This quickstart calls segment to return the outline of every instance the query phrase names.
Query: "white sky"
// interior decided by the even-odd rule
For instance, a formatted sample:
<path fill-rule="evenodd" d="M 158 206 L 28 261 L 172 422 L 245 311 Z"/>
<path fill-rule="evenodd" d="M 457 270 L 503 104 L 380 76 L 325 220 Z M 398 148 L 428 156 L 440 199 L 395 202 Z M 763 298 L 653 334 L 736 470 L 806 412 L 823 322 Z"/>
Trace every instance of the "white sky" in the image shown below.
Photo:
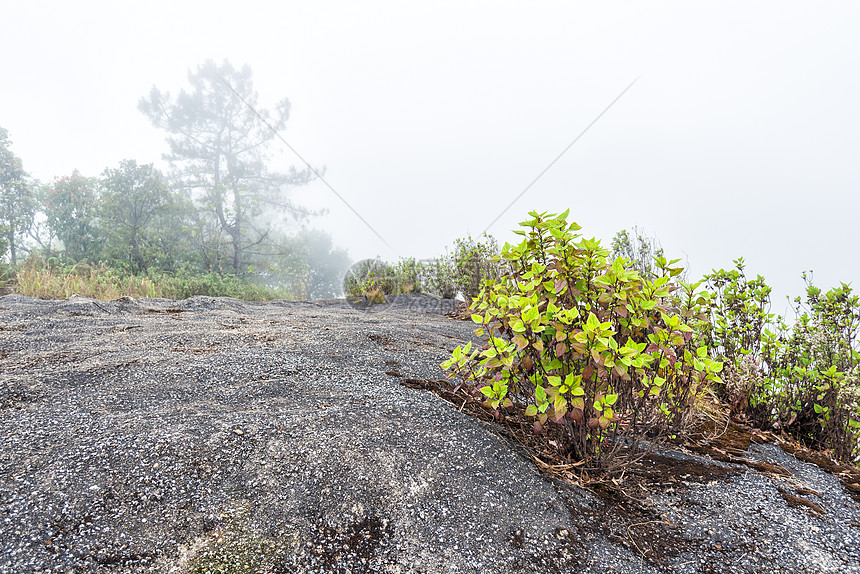
<path fill-rule="evenodd" d="M 263 107 L 288 96 L 293 107 L 285 138 L 316 166 L 326 166 L 326 179 L 396 248 L 393 253 L 319 182 L 295 192 L 297 202 L 331 211 L 310 225 L 328 230 L 353 258 L 437 255 L 458 236 L 477 234 L 636 76 L 641 79 L 490 231 L 504 241 L 529 210 L 570 211 L 587 235 L 610 239 L 615 231 L 636 224 L 659 237 L 668 254 L 689 258 L 693 277 L 745 256 L 750 274 L 762 273 L 777 290 L 774 312 L 784 311 L 783 295 L 802 293 L 801 270 L 814 269 L 817 284 L 824 289 L 844 280 L 860 287 L 856 247 L 860 156 L 860 2 L 326 2 L 43 2 L 5 1 L 0 19 L 0 125 L 9 130 L 14 150 L 32 176 L 47 181 L 76 169 L 91 177 L 127 158 L 163 166 L 164 138 L 137 109 L 137 102 L 154 85 L 173 94 L 186 87 L 186 73 L 208 58 L 250 64 Z M 272 167 L 301 166 L 287 149 L 273 149 Z"/>

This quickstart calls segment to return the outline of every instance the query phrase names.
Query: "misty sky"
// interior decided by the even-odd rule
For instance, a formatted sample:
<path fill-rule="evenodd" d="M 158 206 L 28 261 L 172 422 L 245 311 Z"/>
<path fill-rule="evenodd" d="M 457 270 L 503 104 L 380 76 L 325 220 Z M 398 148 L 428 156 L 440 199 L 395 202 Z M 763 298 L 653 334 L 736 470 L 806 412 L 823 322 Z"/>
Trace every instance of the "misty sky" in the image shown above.
<path fill-rule="evenodd" d="M 0 125 L 9 131 L 14 150 L 32 176 L 48 181 L 77 169 L 91 177 L 127 158 L 164 167 L 165 138 L 137 109 L 137 101 L 155 85 L 174 94 L 187 86 L 186 73 L 208 58 L 251 65 L 262 107 L 288 96 L 293 110 L 284 138 L 317 167 L 326 167 L 326 178 L 396 250 L 388 249 L 320 182 L 293 192 L 296 202 L 330 211 L 308 225 L 328 230 L 353 258 L 437 255 L 458 236 L 479 234 L 633 79 L 641 78 L 548 173 L 489 230 L 501 240 L 514 240 L 510 232 L 529 210 L 570 211 L 587 235 L 610 239 L 616 230 L 637 225 L 658 236 L 669 255 L 688 258 L 694 277 L 744 256 L 751 274 L 762 273 L 776 289 L 775 312 L 784 312 L 783 295 L 802 292 L 801 270 L 814 269 L 816 284 L 825 288 L 845 280 L 860 288 L 855 220 L 860 212 L 860 3 L 854 2 L 431 2 L 154 2 L 29 2 L 4 2 L 0 24 L 0 46 L 4 55 L 0 85 Z M 271 168 L 302 164 L 279 144 L 272 148 Z"/>

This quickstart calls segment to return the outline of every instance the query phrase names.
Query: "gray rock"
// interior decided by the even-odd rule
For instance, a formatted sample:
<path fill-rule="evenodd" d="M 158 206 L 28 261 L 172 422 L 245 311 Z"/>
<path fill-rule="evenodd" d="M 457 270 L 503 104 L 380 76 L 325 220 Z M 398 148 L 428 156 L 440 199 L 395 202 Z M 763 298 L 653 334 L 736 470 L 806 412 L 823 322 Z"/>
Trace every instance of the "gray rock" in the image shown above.
<path fill-rule="evenodd" d="M 640 486 L 643 505 L 634 511 L 610 497 L 546 478 L 517 448 L 490 428 L 428 392 L 402 387 L 399 377 L 440 378 L 439 366 L 454 346 L 472 337 L 472 324 L 441 317 L 446 306 L 402 297 L 385 308 L 355 309 L 342 302 L 293 302 L 249 303 L 223 298 L 194 298 L 181 302 L 149 299 L 40 301 L 7 294 L 0 305 L 0 572 L 191 572 L 226 564 L 236 572 L 541 572 L 703 573 L 712 572 L 860 572 L 860 509 L 834 477 L 769 445 L 755 446 L 747 456 L 783 465 L 794 477 L 772 477 L 739 466 L 715 481 L 680 477 L 670 485 L 653 480 Z M 824 516 L 788 506 L 778 491 L 802 486 L 818 492 Z M 705 458 L 669 452 L 660 454 L 715 465 Z"/>

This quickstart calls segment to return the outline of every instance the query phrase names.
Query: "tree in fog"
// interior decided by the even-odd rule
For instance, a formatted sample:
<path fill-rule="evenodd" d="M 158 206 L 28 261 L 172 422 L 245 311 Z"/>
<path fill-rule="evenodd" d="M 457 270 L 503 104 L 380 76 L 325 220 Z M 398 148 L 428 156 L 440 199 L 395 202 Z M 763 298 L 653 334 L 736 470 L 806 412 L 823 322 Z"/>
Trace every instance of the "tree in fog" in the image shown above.
<path fill-rule="evenodd" d="M 302 299 L 307 299 L 309 272 L 307 249 L 302 239 L 294 235 L 287 235 L 281 232 L 274 232 L 270 242 L 270 249 L 266 259 L 266 264 L 257 270 L 257 275 L 267 286 L 282 289 L 289 293 L 291 298 Z"/>
<path fill-rule="evenodd" d="M 299 236 L 305 245 L 307 252 L 308 272 L 307 299 L 319 299 L 339 297 L 342 293 L 344 276 L 350 266 L 350 262 L 347 252 L 343 249 L 334 247 L 330 233 L 318 230 L 304 230 Z"/>
<path fill-rule="evenodd" d="M 95 181 L 82 175 L 75 169 L 71 175 L 56 179 L 46 191 L 43 205 L 48 224 L 57 238 L 63 242 L 66 255 L 75 261 L 95 261 L 100 254 L 102 239 L 99 234 L 97 212 L 99 199 Z"/>
<path fill-rule="evenodd" d="M 0 256 L 4 256 L 4 250 L 8 250 L 12 266 L 17 264 L 18 251 L 22 247 L 21 240 L 32 225 L 35 211 L 35 201 L 31 186 L 23 169 L 22 161 L 9 148 L 11 143 L 9 139 L 7 130 L 0 128 L 0 236 L 4 245 L 0 245 Z"/>
<path fill-rule="evenodd" d="M 308 215 L 307 211 L 284 198 L 286 187 L 307 183 L 312 178 L 309 170 L 297 171 L 291 168 L 288 173 L 272 173 L 266 167 L 266 150 L 277 132 L 284 129 L 289 115 L 290 105 L 286 98 L 277 103 L 273 112 L 258 108 L 258 97 L 253 87 L 251 70 L 247 65 L 237 70 L 227 60 L 220 66 L 208 60 L 194 72 L 189 72 L 190 92 L 181 91 L 175 98 L 153 86 L 148 98 L 140 99 L 139 108 L 155 126 L 167 131 L 170 153 L 167 157 L 175 169 L 175 174 L 185 186 L 195 191 L 200 206 L 211 213 L 220 231 L 229 237 L 233 270 L 237 275 L 245 270 L 245 253 L 266 241 L 271 228 L 260 219 L 264 212 L 280 211 L 299 218 Z M 243 98 L 257 113 L 244 103 Z"/>
<path fill-rule="evenodd" d="M 153 233 L 152 223 L 157 214 L 165 210 L 172 198 L 165 180 L 152 164 L 139 165 L 133 160 L 123 160 L 117 168 L 108 168 L 103 173 L 101 184 L 102 217 L 105 229 L 109 229 L 108 238 L 108 251 L 113 251 L 112 255 L 119 255 L 128 260 L 134 270 L 139 271 L 145 270 L 149 264 L 144 255 Z"/>

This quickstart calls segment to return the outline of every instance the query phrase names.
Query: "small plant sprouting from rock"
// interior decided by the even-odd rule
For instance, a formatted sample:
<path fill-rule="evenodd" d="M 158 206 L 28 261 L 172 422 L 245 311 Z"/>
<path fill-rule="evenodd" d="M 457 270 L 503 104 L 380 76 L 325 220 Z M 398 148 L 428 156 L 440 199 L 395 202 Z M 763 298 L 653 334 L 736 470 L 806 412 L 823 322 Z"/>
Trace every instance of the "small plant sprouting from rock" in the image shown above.
<path fill-rule="evenodd" d="M 505 245 L 497 261 L 502 265 L 498 278 L 487 280 L 471 307 L 473 320 L 482 326 L 475 333 L 486 338 L 484 348 L 458 347 L 442 366 L 485 399 L 483 404 L 501 414 L 520 404 L 537 434 L 551 427 L 560 439 L 555 441 L 559 456 L 572 461 L 583 461 L 585 468 L 611 472 L 635 457 L 644 437 L 653 440 L 684 429 L 699 394 L 718 378 L 722 365 L 709 357 L 705 346 L 696 346 L 708 296 L 697 292 L 699 285 L 676 282 L 683 269 L 661 256 L 654 259 L 656 268 L 653 280 L 626 268 L 626 259 L 607 260 L 608 253 L 596 239 L 583 239 L 577 232 L 581 226 L 567 222 L 568 211 L 558 215 L 530 212 L 532 219 L 521 224 L 523 240 L 518 246 Z"/>

